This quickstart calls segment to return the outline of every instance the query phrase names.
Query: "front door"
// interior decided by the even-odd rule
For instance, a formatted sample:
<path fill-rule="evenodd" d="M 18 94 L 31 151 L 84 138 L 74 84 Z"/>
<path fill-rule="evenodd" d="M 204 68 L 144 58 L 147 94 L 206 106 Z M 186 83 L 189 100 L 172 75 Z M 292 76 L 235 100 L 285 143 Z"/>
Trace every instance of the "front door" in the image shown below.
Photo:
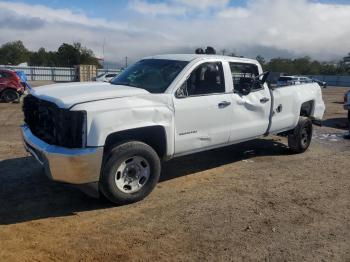
<path fill-rule="evenodd" d="M 225 84 L 222 65 L 221 62 L 211 62 L 209 63 L 204 63 L 195 68 L 188 79 L 180 89 L 176 93 L 174 100 L 175 114 L 175 154 L 180 154 L 192 151 L 197 151 L 214 146 L 228 143 L 232 116 L 232 107 L 230 99 L 231 94 L 227 94 L 225 88 Z"/>

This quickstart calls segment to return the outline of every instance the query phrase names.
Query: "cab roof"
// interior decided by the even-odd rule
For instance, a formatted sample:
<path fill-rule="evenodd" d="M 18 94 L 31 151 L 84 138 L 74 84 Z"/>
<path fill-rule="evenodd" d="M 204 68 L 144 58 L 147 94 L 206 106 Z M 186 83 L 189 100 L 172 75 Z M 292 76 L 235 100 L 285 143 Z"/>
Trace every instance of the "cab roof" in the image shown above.
<path fill-rule="evenodd" d="M 143 59 L 158 59 L 171 60 L 188 61 L 188 62 L 196 60 L 209 59 L 217 59 L 226 61 L 237 62 L 253 63 L 256 64 L 257 62 L 256 60 L 252 59 L 235 57 L 218 55 L 197 54 L 164 54 L 162 55 L 158 55 L 146 57 Z"/>

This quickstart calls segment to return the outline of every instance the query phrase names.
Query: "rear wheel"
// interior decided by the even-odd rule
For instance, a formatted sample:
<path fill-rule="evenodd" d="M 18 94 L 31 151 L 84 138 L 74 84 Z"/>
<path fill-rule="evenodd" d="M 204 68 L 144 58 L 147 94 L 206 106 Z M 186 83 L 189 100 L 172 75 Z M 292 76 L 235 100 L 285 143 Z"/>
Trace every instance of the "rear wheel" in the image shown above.
<path fill-rule="evenodd" d="M 8 89 L 4 90 L 1 94 L 0 99 L 5 102 L 9 103 L 10 102 L 18 102 L 19 100 L 19 95 L 17 91 L 12 89 Z"/>
<path fill-rule="evenodd" d="M 144 198 L 149 195 L 156 185 L 159 179 L 161 168 L 160 160 L 153 148 L 142 142 L 132 141 L 134 142 L 127 142 L 114 147 L 106 157 L 107 161 L 104 165 L 100 180 L 100 190 L 107 199 L 116 204 L 126 204 L 136 202 Z"/>
<path fill-rule="evenodd" d="M 300 117 L 297 125 L 293 132 L 288 135 L 288 145 L 293 152 L 296 153 L 301 153 L 305 152 L 308 148 L 311 142 L 313 129 L 312 122 L 309 118 L 305 117 Z"/>

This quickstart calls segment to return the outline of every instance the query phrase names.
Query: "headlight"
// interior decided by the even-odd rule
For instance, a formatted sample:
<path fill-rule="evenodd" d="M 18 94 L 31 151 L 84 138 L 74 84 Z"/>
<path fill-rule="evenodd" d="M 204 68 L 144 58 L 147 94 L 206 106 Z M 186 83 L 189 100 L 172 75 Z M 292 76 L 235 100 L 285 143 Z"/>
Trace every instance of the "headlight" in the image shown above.
<path fill-rule="evenodd" d="M 71 111 L 68 109 L 64 109 L 60 108 L 54 103 L 40 99 L 32 95 L 29 95 L 25 97 L 23 104 L 23 109 L 26 125 L 27 123 L 32 133 L 40 139 L 49 144 L 70 148 L 81 148 L 86 146 L 86 111 Z"/>
<path fill-rule="evenodd" d="M 78 148 L 85 147 L 86 139 L 86 111 L 70 111 L 67 109 L 59 109 L 56 113 L 55 130 L 56 143 L 61 146 L 71 148 Z"/>

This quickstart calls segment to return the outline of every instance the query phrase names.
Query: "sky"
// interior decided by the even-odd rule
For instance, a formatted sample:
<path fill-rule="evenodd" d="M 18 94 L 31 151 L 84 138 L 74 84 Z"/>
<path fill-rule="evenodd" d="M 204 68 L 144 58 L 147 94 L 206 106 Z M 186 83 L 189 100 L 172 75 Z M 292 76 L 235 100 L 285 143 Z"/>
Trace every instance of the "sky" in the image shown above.
<path fill-rule="evenodd" d="M 131 62 L 148 55 L 170 53 L 191 53 L 198 47 L 214 46 L 218 52 L 233 53 L 247 57 L 255 57 L 259 54 L 268 59 L 274 57 L 298 57 L 307 55 L 315 59 L 325 61 L 340 59 L 350 52 L 350 0 L 167 0 L 161 1 L 145 0 L 20 0 L 4 1 L 0 0 L 0 44 L 21 39 L 27 48 L 33 51 L 43 47 L 47 50 L 56 50 L 60 44 L 78 42 L 93 50 L 96 56 L 112 63 L 122 63 L 127 55 Z"/>

